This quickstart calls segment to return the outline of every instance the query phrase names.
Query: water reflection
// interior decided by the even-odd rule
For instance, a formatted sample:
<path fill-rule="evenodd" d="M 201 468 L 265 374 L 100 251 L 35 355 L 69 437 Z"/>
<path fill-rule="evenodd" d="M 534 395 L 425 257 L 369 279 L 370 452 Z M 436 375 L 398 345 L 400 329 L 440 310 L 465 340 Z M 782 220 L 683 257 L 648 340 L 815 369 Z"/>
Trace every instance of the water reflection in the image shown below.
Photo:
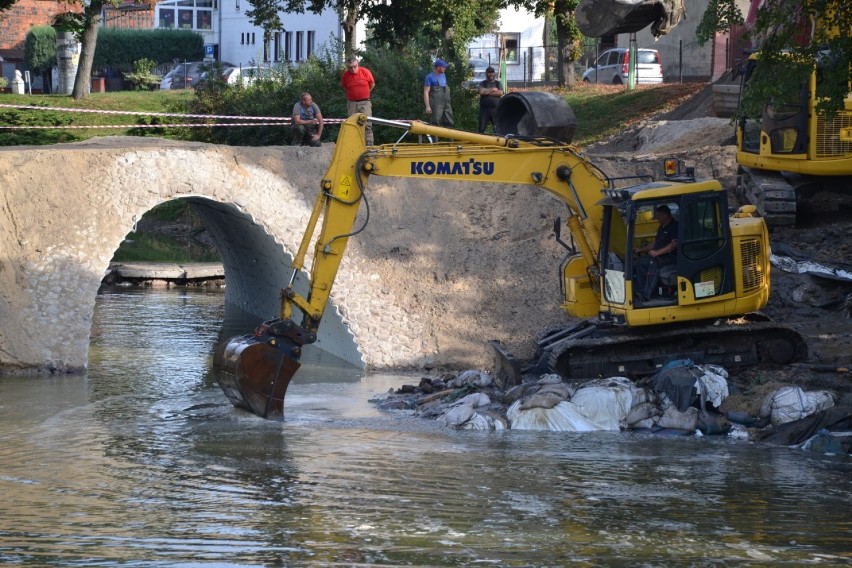
<path fill-rule="evenodd" d="M 223 314 L 221 294 L 165 291 L 140 294 L 104 294 L 97 302 L 88 377 L 0 377 L 0 563 L 39 565 L 211 566 L 369 564 L 437 566 L 479 564 L 506 566 L 602 565 L 839 564 L 852 561 L 848 507 L 852 493 L 848 460 L 807 456 L 786 448 L 769 448 L 717 438 L 662 438 L 614 433 L 454 432 L 404 414 L 381 413 L 367 399 L 418 377 L 394 375 L 340 375 L 318 364 L 304 366 L 289 389 L 283 422 L 266 421 L 232 407 L 206 373 Z"/>

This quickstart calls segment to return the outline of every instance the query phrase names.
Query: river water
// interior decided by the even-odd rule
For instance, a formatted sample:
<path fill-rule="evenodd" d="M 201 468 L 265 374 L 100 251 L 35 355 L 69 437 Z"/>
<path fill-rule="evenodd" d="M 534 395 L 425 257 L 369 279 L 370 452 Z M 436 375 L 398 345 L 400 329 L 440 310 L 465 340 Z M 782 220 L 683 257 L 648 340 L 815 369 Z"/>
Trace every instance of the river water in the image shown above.
<path fill-rule="evenodd" d="M 392 387 L 417 381 L 417 376 L 360 373 L 316 364 L 305 366 L 290 386 L 283 422 L 265 421 L 232 407 L 208 373 L 212 351 L 223 324 L 222 293 L 172 291 L 101 293 L 94 318 L 88 376 L 0 377 L 0 564 L 42 566 L 242 566 L 323 565 L 667 566 L 674 565 L 838 565 L 852 563 L 852 467 L 848 459 L 808 455 L 795 450 L 715 437 L 657 437 L 623 433 L 567 434 L 562 433 L 450 431 L 415 417 L 378 411 L 367 399 Z"/>

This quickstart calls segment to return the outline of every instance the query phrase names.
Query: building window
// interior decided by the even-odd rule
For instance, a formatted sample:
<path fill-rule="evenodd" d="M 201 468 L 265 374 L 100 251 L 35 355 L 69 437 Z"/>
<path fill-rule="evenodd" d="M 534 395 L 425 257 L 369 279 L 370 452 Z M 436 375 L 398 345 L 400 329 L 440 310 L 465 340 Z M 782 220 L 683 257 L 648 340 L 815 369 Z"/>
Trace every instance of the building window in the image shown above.
<path fill-rule="evenodd" d="M 293 32 L 285 32 L 284 37 L 284 60 L 288 62 L 292 62 L 292 40 Z"/>
<path fill-rule="evenodd" d="M 198 10 L 196 13 L 197 22 L 196 23 L 197 29 L 204 30 L 208 30 L 212 29 L 212 12 L 207 10 Z"/>
<path fill-rule="evenodd" d="M 296 40 L 295 53 L 296 61 L 302 61 L 303 59 L 302 51 L 303 45 L 303 38 L 304 32 L 298 31 L 296 34 Z"/>
<path fill-rule="evenodd" d="M 240 44 L 243 45 L 245 44 L 245 33 L 241 33 L 241 39 Z"/>
<path fill-rule="evenodd" d="M 315 31 L 307 31 L 307 38 L 306 55 L 309 59 L 314 53 Z"/>
<path fill-rule="evenodd" d="M 178 12 L 178 27 L 181 29 L 192 29 L 193 15 L 193 11 L 191 10 L 180 9 Z"/>
<path fill-rule="evenodd" d="M 255 32 L 252 32 L 251 35 L 251 44 L 254 45 L 256 44 L 256 36 Z"/>
<path fill-rule="evenodd" d="M 157 26 L 161 28 L 170 28 L 204 30 L 212 30 L 213 10 L 217 8 L 218 0 L 164 0 L 157 4 L 155 9 Z"/>
<path fill-rule="evenodd" d="M 520 39 L 520 33 L 503 33 L 506 61 L 508 63 L 519 63 Z"/>
<path fill-rule="evenodd" d="M 159 14 L 159 28 L 175 28 L 175 9 L 160 9 Z"/>
<path fill-rule="evenodd" d="M 276 62 L 280 61 L 281 47 L 281 33 L 277 31 L 274 35 L 273 60 Z"/>
<path fill-rule="evenodd" d="M 263 59 L 262 59 L 264 63 L 268 63 L 269 61 L 269 52 L 271 40 L 269 41 L 264 41 L 263 44 Z"/>

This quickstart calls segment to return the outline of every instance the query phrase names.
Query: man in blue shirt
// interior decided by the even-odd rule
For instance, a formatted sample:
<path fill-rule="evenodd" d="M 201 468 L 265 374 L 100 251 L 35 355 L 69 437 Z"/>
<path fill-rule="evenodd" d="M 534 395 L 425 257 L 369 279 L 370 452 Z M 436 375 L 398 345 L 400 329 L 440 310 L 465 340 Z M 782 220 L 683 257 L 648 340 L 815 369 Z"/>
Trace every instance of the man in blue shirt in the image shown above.
<path fill-rule="evenodd" d="M 424 83 L 423 96 L 425 107 L 425 113 L 430 115 L 430 123 L 438 126 L 451 127 L 454 125 L 453 117 L 450 98 L 450 90 L 448 86 L 445 71 L 447 67 L 447 63 L 441 59 L 436 59 L 433 72 L 426 76 Z"/>

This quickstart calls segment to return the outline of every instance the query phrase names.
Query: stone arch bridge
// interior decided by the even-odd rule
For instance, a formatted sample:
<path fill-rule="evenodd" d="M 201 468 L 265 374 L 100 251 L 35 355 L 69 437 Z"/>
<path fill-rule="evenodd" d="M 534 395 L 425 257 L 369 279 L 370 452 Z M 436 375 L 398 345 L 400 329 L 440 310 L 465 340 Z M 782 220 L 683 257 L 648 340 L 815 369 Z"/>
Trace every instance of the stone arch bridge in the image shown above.
<path fill-rule="evenodd" d="M 73 372 L 85 370 L 95 296 L 115 250 L 140 217 L 158 204 L 177 198 L 188 199 L 214 238 L 225 268 L 225 304 L 265 319 L 278 315 L 280 289 L 289 281 L 291 256 L 297 249 L 317 191 L 332 154 L 332 143 L 320 148 L 272 147 L 230 147 L 147 138 L 105 137 L 79 143 L 42 147 L 0 148 L 0 373 Z M 364 232 L 351 240 L 316 345 L 351 363 L 374 368 L 483 367 L 490 361 L 486 339 L 500 339 L 523 355 L 535 331 L 561 317 L 557 271 L 563 252 L 548 233 L 558 201 L 541 191 L 524 187 L 376 179 L 369 185 L 370 213 Z"/>

